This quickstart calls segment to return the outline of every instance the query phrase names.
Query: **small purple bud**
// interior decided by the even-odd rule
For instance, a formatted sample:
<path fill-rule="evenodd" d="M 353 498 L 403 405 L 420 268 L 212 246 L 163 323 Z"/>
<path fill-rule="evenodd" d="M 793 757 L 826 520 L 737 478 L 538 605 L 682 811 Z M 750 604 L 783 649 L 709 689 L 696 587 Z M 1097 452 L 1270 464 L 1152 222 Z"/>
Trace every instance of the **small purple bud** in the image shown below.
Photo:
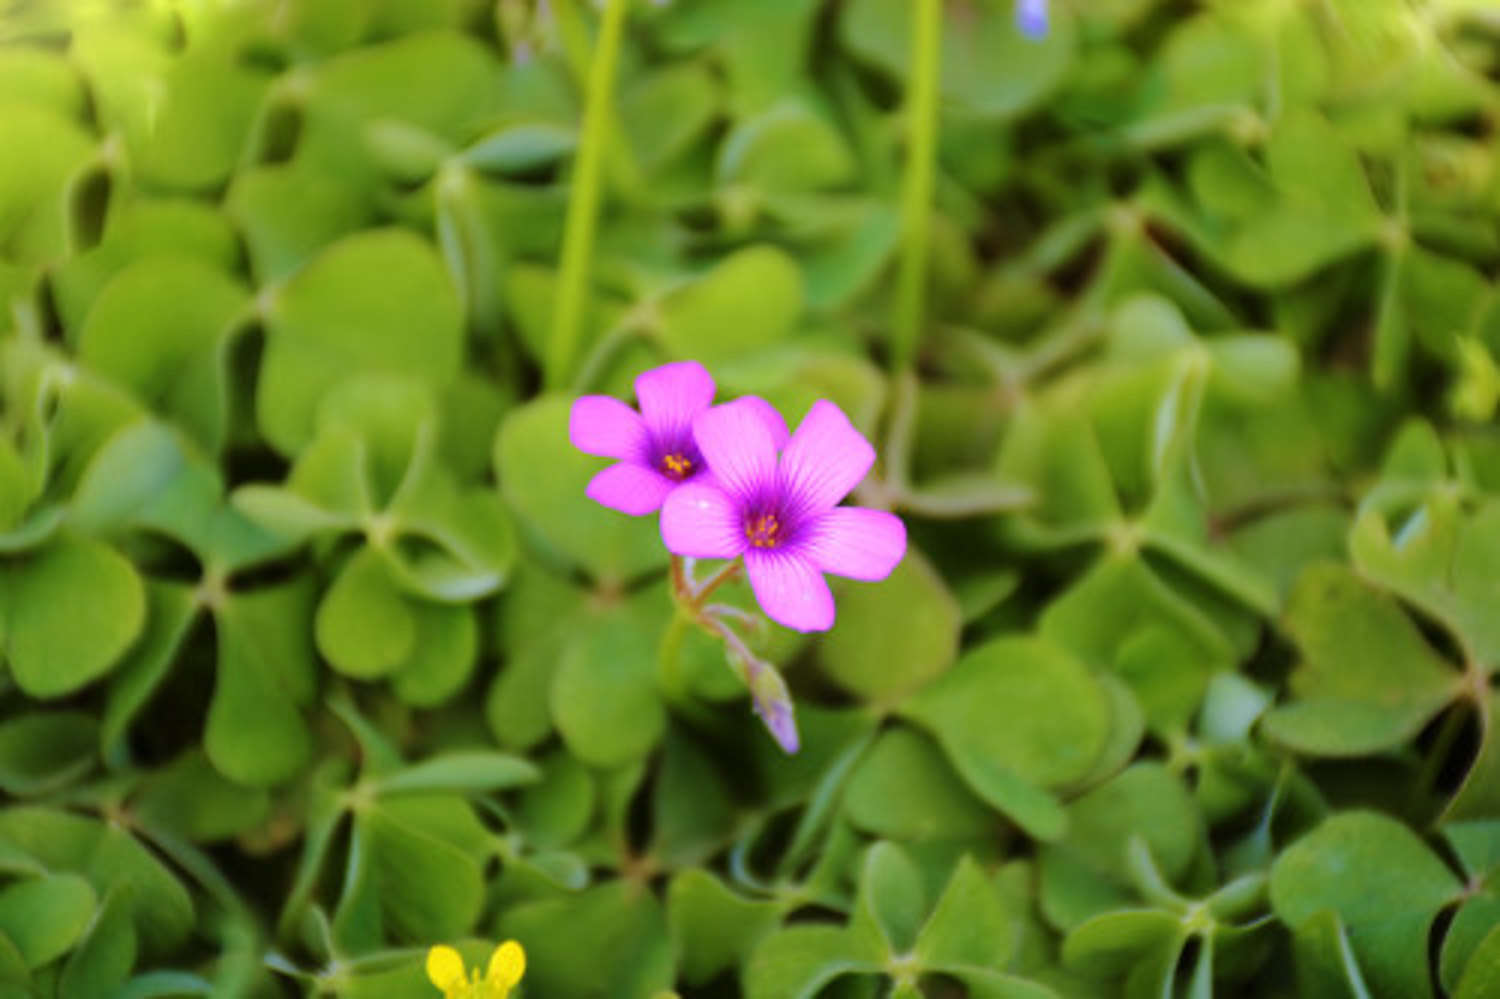
<path fill-rule="evenodd" d="M 1017 27 L 1023 35 L 1033 40 L 1040 40 L 1046 37 L 1049 28 L 1047 0 L 1016 0 L 1015 15 Z"/>
<path fill-rule="evenodd" d="M 790 702 L 779 704 L 757 706 L 757 711 L 769 731 L 783 750 L 789 755 L 796 754 L 800 747 L 799 736 L 794 719 Z"/>
<path fill-rule="evenodd" d="M 771 664 L 756 662 L 750 669 L 750 689 L 754 703 L 754 708 L 771 734 L 786 753 L 795 754 L 801 746 L 793 712 L 793 703 L 788 689 L 779 672 Z"/>

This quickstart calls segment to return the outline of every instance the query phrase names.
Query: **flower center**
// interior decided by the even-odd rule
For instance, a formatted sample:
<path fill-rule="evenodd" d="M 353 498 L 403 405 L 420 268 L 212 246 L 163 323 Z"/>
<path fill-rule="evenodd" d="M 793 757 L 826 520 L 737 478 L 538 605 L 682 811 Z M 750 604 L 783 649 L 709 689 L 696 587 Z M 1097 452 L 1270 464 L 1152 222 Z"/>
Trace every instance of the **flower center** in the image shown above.
<path fill-rule="evenodd" d="M 774 513 L 763 513 L 747 519 L 744 528 L 746 536 L 752 546 L 757 548 L 770 549 L 778 547 L 785 539 L 785 533 L 782 523 Z"/>
<path fill-rule="evenodd" d="M 674 452 L 665 454 L 660 461 L 661 471 L 670 478 L 677 481 L 682 481 L 691 475 L 694 469 L 694 461 L 689 457 L 683 454 Z"/>

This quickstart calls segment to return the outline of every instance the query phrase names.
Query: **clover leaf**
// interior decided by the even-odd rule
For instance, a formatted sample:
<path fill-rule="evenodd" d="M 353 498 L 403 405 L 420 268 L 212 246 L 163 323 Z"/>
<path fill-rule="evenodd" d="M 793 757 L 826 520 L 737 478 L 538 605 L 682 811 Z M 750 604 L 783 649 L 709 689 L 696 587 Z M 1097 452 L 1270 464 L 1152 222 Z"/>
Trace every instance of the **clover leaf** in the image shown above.
<path fill-rule="evenodd" d="M 1392 819 L 1372 813 L 1352 812 L 1334 816 L 1284 851 L 1271 868 L 1270 901 L 1279 918 L 1295 929 L 1324 910 L 1332 910 L 1347 930 L 1349 944 L 1373 989 L 1417 996 L 1431 995 L 1427 958 L 1428 929 L 1439 910 L 1458 896 L 1458 879 L 1412 832 Z"/>

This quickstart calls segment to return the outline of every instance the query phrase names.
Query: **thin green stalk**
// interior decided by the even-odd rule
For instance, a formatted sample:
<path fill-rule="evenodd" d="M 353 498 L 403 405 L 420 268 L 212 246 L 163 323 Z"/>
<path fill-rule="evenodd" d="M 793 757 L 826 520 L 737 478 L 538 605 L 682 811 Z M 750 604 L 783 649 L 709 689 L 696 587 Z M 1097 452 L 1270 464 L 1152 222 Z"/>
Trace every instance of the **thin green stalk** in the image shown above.
<path fill-rule="evenodd" d="M 564 230 L 561 269 L 550 337 L 546 382 L 550 390 L 567 386 L 579 339 L 579 328 L 585 310 L 600 190 L 603 159 L 607 143 L 614 82 L 628 0 L 607 0 L 599 35 L 590 68 L 584 116 Z"/>
<path fill-rule="evenodd" d="M 912 452 L 918 403 L 919 385 L 915 375 L 905 369 L 894 378 L 893 394 L 885 452 L 885 486 L 893 492 L 906 493 L 911 487 Z"/>
<path fill-rule="evenodd" d="M 587 392 L 600 380 L 625 346 L 644 335 L 641 326 L 623 321 L 608 330 L 596 340 L 586 356 L 572 385 L 574 391 L 580 393 Z"/>
<path fill-rule="evenodd" d="M 692 605 L 695 609 L 700 611 L 707 598 L 723 584 L 735 578 L 739 572 L 741 563 L 737 559 L 728 563 L 713 575 L 697 586 L 692 595 Z"/>
<path fill-rule="evenodd" d="M 551 0 L 551 8 L 570 73 L 580 88 L 588 88 L 591 69 L 590 36 L 584 10 L 592 0 Z M 609 129 L 605 138 L 603 157 L 604 184 L 611 193 L 633 199 L 641 187 L 641 178 L 627 137 L 618 129 Z"/>
<path fill-rule="evenodd" d="M 913 4 L 912 70 L 906 108 L 907 126 L 907 153 L 902 194 L 902 218 L 903 248 L 898 279 L 893 358 L 897 371 L 911 367 L 921 332 L 926 295 L 930 218 L 934 190 L 939 88 L 942 0 L 916 0 Z"/>
<path fill-rule="evenodd" d="M 195 879 L 208 895 L 231 917 L 252 928 L 257 925 L 254 917 L 231 883 L 223 874 L 210 856 L 188 841 L 155 825 L 136 823 L 133 830 Z"/>

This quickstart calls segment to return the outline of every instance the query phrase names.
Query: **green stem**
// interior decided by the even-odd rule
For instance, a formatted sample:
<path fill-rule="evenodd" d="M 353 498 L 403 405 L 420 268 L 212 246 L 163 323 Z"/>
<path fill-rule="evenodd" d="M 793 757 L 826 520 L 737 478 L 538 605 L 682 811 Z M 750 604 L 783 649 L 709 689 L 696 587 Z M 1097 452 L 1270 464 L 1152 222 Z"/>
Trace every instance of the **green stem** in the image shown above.
<path fill-rule="evenodd" d="M 694 609 L 700 611 L 707 598 L 722 585 L 736 577 L 739 571 L 740 565 L 739 559 L 735 559 L 727 564 L 697 587 L 693 594 L 693 602 Z"/>
<path fill-rule="evenodd" d="M 905 369 L 895 377 L 885 452 L 885 486 L 892 491 L 903 494 L 909 491 L 911 484 L 912 452 L 918 403 L 919 383 L 914 374 Z"/>
<path fill-rule="evenodd" d="M 211 858 L 189 842 L 153 825 L 135 824 L 133 830 L 195 879 L 208 895 L 230 916 L 253 928 L 256 924 L 254 918 L 246 904 L 239 896 L 234 887 L 218 868 Z"/>
<path fill-rule="evenodd" d="M 628 0 L 607 0 L 600 32 L 590 68 L 582 130 L 571 188 L 564 232 L 561 267 L 550 340 L 546 380 L 548 388 L 557 390 L 567 386 L 579 338 L 579 330 L 585 309 L 601 182 L 601 169 L 607 141 L 613 89 Z"/>
<path fill-rule="evenodd" d="M 587 20 L 582 9 L 590 5 L 591 0 L 551 0 L 551 8 L 570 73 L 580 89 L 588 88 L 591 69 L 590 56 L 590 38 Z M 633 199 L 638 192 L 640 185 L 639 173 L 626 136 L 618 130 L 610 129 L 605 139 L 602 156 L 605 179 L 610 190 L 617 195 L 625 195 Z"/>
<path fill-rule="evenodd" d="M 609 367 L 626 345 L 643 335 L 642 327 L 631 323 L 621 323 L 608 330 L 596 341 L 586 357 L 573 384 L 573 391 L 580 393 L 586 392 L 602 379 Z"/>
<path fill-rule="evenodd" d="M 670 562 L 670 584 L 675 610 L 658 648 L 658 686 L 673 705 L 691 716 L 706 720 L 709 715 L 693 699 L 681 671 L 681 647 L 689 626 L 696 626 L 742 649 L 743 645 L 733 633 L 727 639 L 723 634 L 727 629 L 704 605 L 708 596 L 721 585 L 738 574 L 740 564 L 738 559 L 729 563 L 701 584 L 696 582 L 682 557 L 673 555 Z"/>
<path fill-rule="evenodd" d="M 915 0 L 913 5 L 912 68 L 907 104 L 907 154 L 902 195 L 903 252 L 898 279 L 893 360 L 898 371 L 912 366 L 922 326 L 925 301 L 930 218 L 934 186 L 938 111 L 942 0 Z"/>
<path fill-rule="evenodd" d="M 747 644 L 725 621 L 709 616 L 703 616 L 702 621 L 703 626 L 723 641 L 728 649 L 731 661 L 747 687 L 751 686 L 752 672 L 760 662 L 750 650 Z"/>

